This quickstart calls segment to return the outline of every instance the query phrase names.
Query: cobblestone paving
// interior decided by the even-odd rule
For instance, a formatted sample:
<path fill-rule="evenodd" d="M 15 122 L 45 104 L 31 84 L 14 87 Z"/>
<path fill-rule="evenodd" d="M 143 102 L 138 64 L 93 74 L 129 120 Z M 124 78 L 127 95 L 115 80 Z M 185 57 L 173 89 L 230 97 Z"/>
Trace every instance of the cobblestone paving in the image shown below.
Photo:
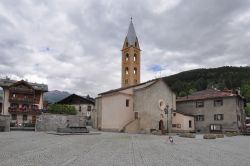
<path fill-rule="evenodd" d="M 195 139 L 175 137 L 174 136 L 175 144 L 170 144 L 167 140 L 167 136 L 141 135 L 134 135 L 115 133 L 103 133 L 100 135 L 69 135 L 61 136 L 48 134 L 41 132 L 11 132 L 7 133 L 0 133 L 0 166 L 31 166 L 35 165 L 48 166 L 65 166 L 69 165 L 84 166 L 139 166 L 183 166 L 204 166 L 212 165 L 229 166 L 250 166 L 250 137 L 243 136 L 227 137 L 214 140 L 203 140 L 201 135 L 198 135 Z"/>

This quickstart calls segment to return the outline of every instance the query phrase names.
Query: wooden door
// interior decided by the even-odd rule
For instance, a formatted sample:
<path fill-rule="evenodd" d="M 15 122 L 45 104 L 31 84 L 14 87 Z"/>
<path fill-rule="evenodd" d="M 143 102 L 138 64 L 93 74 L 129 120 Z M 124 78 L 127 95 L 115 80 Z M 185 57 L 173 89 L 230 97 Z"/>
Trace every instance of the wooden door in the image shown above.
<path fill-rule="evenodd" d="M 36 116 L 34 114 L 32 117 L 32 124 L 35 124 L 36 122 Z"/>

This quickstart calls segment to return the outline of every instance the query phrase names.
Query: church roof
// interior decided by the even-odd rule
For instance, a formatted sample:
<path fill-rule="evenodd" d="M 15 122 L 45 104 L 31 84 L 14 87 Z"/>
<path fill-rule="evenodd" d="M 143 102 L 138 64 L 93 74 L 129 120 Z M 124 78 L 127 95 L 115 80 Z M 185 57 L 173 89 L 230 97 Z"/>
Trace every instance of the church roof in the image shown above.
<path fill-rule="evenodd" d="M 127 36 L 127 40 L 129 44 L 129 45 L 133 45 L 136 41 L 137 37 L 136 34 L 132 20 L 131 20 L 128 31 L 126 38 Z"/>

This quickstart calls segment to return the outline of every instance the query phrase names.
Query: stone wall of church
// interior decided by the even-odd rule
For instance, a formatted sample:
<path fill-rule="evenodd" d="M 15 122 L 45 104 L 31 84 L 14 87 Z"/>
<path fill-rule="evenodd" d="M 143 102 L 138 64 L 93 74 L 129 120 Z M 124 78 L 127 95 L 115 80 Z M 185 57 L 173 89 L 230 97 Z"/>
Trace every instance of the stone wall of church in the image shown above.
<path fill-rule="evenodd" d="M 134 112 L 138 112 L 138 115 L 140 123 L 139 128 L 140 126 L 140 130 L 144 130 L 149 133 L 150 129 L 154 129 L 158 130 L 159 126 L 160 120 L 162 120 L 164 125 L 164 128 L 167 129 L 167 124 L 168 124 L 170 131 L 172 125 L 170 116 L 171 116 L 170 112 L 169 112 L 168 116 L 164 113 L 164 109 L 166 105 L 168 105 L 170 110 L 171 108 L 175 110 L 176 108 L 176 95 L 172 91 L 166 84 L 166 83 L 161 80 L 160 80 L 148 87 L 137 90 L 134 93 Z"/>

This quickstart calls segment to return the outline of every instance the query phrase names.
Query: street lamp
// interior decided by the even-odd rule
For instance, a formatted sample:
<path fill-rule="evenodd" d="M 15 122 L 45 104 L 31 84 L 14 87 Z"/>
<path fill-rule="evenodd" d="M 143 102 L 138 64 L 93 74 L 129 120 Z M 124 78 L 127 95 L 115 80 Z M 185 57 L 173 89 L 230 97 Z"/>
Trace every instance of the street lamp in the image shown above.
<path fill-rule="evenodd" d="M 167 130 L 169 134 L 168 120 L 168 110 L 169 106 L 168 103 L 164 109 L 164 111 L 167 116 Z"/>

